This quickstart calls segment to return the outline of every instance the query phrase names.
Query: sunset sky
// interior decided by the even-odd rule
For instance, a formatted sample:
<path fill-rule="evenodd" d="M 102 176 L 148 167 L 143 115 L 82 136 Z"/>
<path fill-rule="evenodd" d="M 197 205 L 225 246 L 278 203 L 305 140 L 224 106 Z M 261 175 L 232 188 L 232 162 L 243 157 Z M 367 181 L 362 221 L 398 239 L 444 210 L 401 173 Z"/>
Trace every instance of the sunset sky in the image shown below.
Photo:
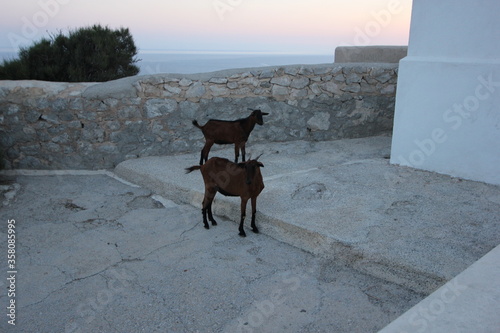
<path fill-rule="evenodd" d="M 28 0 L 19 1 L 1 0 L 0 27 L 0 49 L 4 51 L 17 51 L 18 46 L 29 46 L 33 42 L 54 32 L 74 29 L 99 23 L 114 28 L 124 27 L 129 28 L 140 51 L 160 50 L 175 51 L 214 51 L 271 52 L 314 54 L 332 54 L 337 45 L 406 45 L 408 40 L 412 0 L 206 0 L 186 0 L 182 1 L 164 0 Z"/>

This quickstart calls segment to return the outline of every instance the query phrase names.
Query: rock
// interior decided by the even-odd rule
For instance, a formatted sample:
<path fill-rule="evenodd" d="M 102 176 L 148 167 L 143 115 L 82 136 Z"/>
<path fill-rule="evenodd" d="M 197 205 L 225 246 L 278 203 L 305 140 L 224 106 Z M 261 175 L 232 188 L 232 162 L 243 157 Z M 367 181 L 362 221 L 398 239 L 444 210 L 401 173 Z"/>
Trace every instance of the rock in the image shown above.
<path fill-rule="evenodd" d="M 299 99 L 307 97 L 308 93 L 308 90 L 306 89 L 292 89 L 290 96 L 291 98 L 295 99 Z"/>
<path fill-rule="evenodd" d="M 206 90 L 202 83 L 198 81 L 199 82 L 194 83 L 187 91 L 186 94 L 186 98 L 200 98 L 205 94 Z"/>
<path fill-rule="evenodd" d="M 191 85 L 192 84 L 192 80 L 191 80 L 184 78 L 179 81 L 179 85 L 182 87 L 187 87 Z"/>
<path fill-rule="evenodd" d="M 246 85 L 245 84 L 254 86 L 255 87 L 259 86 L 260 82 L 259 80 L 253 77 L 248 77 L 250 78 L 247 78 L 240 80 L 240 84 Z"/>
<path fill-rule="evenodd" d="M 361 91 L 361 87 L 359 83 L 353 83 L 353 84 L 346 86 L 345 91 L 348 92 L 355 93 L 359 93 Z"/>
<path fill-rule="evenodd" d="M 209 83 L 221 84 L 225 84 L 229 81 L 228 80 L 227 78 L 211 78 L 209 81 Z"/>
<path fill-rule="evenodd" d="M 291 81 L 290 77 L 286 76 L 281 76 L 279 77 L 274 77 L 270 82 L 273 84 L 281 86 L 286 87 L 290 86 L 291 82 Z"/>
<path fill-rule="evenodd" d="M 391 84 L 390 84 L 386 86 L 382 89 L 379 91 L 383 94 L 394 94 L 395 92 L 395 87 L 396 89 L 395 85 Z"/>
<path fill-rule="evenodd" d="M 315 83 L 310 86 L 312 92 L 316 95 L 320 95 L 322 93 L 322 89 L 321 91 L 319 84 Z"/>
<path fill-rule="evenodd" d="M 229 89 L 225 87 L 221 86 L 210 86 L 209 89 L 213 97 L 214 96 L 224 96 L 229 94 Z"/>
<path fill-rule="evenodd" d="M 346 84 L 351 85 L 349 84 L 356 83 L 360 83 L 361 81 L 361 76 L 355 73 L 351 73 L 347 75 L 345 80 Z"/>
<path fill-rule="evenodd" d="M 157 117 L 174 112 L 177 108 L 177 103 L 175 100 L 161 99 L 151 99 L 146 102 L 144 107 L 147 118 L 153 118 Z"/>
<path fill-rule="evenodd" d="M 298 188 L 292 195 L 292 199 L 299 200 L 317 200 L 329 198 L 331 197 L 331 194 L 323 183 L 313 183 Z"/>
<path fill-rule="evenodd" d="M 323 130 L 328 130 L 330 126 L 330 114 L 326 112 L 321 112 L 311 118 L 307 121 L 308 128 L 312 131 Z"/>
<path fill-rule="evenodd" d="M 385 72 L 381 74 L 376 76 L 375 77 L 376 80 L 381 83 L 385 83 L 389 81 L 392 77 L 392 75 L 387 72 Z"/>
<path fill-rule="evenodd" d="M 317 67 L 319 68 L 314 68 L 313 71 L 315 75 L 324 75 L 331 72 L 331 68 L 329 67 Z"/>
<path fill-rule="evenodd" d="M 260 79 L 269 78 L 273 78 L 274 76 L 274 70 L 264 70 L 259 76 Z"/>
<path fill-rule="evenodd" d="M 342 92 L 339 88 L 337 84 L 332 81 L 330 81 L 321 85 L 321 88 L 328 92 L 335 94 L 341 94 Z"/>
<path fill-rule="evenodd" d="M 272 95 L 275 96 L 285 96 L 289 94 L 288 88 L 278 85 L 274 85 L 272 89 Z"/>
<path fill-rule="evenodd" d="M 293 79 L 290 85 L 291 87 L 296 89 L 300 89 L 304 88 L 309 85 L 309 79 L 306 77 L 300 77 L 302 78 L 297 78 Z"/>
<path fill-rule="evenodd" d="M 164 89 L 172 94 L 176 95 L 180 95 L 182 91 L 182 89 L 178 87 L 168 85 L 164 85 Z"/>
<path fill-rule="evenodd" d="M 290 74 L 288 75 L 296 76 L 298 74 L 299 70 L 299 68 L 295 66 L 288 66 L 290 67 L 286 67 L 284 71 L 285 74 Z"/>

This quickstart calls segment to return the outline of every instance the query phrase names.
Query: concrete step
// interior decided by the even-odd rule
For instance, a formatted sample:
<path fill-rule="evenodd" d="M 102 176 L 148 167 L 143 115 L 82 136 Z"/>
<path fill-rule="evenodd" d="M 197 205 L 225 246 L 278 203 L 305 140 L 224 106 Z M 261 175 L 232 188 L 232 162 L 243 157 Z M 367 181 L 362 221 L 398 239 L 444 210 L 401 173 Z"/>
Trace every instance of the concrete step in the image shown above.
<path fill-rule="evenodd" d="M 431 333 L 454 332 L 500 332 L 500 245 L 499 245 L 464 271 L 441 287 L 384 328 L 378 333 L 424 332 Z"/>
<path fill-rule="evenodd" d="M 262 233 L 305 250 L 348 265 L 360 271 L 404 286 L 418 292 L 428 294 L 458 274 L 497 245 L 500 238 L 500 225 L 496 222 L 500 212 L 500 187 L 397 166 L 389 164 L 391 137 L 382 136 L 368 138 L 320 142 L 301 141 L 250 145 L 246 151 L 254 156 L 264 153 L 259 160 L 266 166 L 262 169 L 265 186 L 257 201 L 257 225 Z M 200 208 L 203 198 L 204 184 L 200 173 L 185 174 L 184 169 L 199 163 L 199 152 L 183 155 L 139 158 L 120 163 L 114 171 L 118 176 L 149 189 L 177 203 L 188 203 Z M 214 214 L 238 222 L 240 214 L 240 199 L 218 194 L 214 202 Z M 218 150 L 213 149 L 210 155 L 233 159 L 234 150 L 231 145 Z M 216 226 L 206 233 L 217 232 Z M 250 232 L 247 237 L 259 237 Z M 200 210 L 200 229 L 202 226 L 202 218 Z M 247 207 L 247 217 L 251 213 Z M 246 227 L 250 225 L 248 217 Z"/>

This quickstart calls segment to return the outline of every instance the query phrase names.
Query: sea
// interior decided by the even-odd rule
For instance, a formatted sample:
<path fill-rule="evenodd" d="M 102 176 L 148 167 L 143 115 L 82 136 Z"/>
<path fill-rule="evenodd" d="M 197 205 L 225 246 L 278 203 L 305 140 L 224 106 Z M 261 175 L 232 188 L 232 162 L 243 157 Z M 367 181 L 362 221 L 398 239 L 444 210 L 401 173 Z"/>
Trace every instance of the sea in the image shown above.
<path fill-rule="evenodd" d="M 163 51 L 147 51 L 139 52 L 136 58 L 139 60 L 137 63 L 140 69 L 139 75 L 147 75 L 163 73 L 171 73 L 188 74 L 209 72 L 227 69 L 272 66 L 290 65 L 299 64 L 315 64 L 332 63 L 334 60 L 334 55 L 317 54 L 300 54 L 278 53 L 254 52 L 235 52 L 191 51 Z M 17 53 L 6 51 L 0 51 L 0 60 L 17 58 Z"/>

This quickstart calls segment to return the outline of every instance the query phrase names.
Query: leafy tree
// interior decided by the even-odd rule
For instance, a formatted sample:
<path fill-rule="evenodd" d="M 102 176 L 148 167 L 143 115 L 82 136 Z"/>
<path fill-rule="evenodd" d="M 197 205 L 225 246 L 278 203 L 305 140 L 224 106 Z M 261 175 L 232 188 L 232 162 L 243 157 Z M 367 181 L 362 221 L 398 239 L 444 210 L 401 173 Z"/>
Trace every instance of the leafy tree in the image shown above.
<path fill-rule="evenodd" d="M 51 81 L 78 82 L 101 82 L 138 74 L 139 68 L 134 64 L 139 61 L 135 57 L 138 51 L 128 29 L 122 28 L 115 30 L 97 25 L 91 27 L 70 31 L 69 36 L 65 36 L 61 32 L 49 39 L 45 38 L 28 48 L 22 48 L 19 53 L 19 59 L 5 61 L 0 67 L 0 79 L 31 79 Z"/>

